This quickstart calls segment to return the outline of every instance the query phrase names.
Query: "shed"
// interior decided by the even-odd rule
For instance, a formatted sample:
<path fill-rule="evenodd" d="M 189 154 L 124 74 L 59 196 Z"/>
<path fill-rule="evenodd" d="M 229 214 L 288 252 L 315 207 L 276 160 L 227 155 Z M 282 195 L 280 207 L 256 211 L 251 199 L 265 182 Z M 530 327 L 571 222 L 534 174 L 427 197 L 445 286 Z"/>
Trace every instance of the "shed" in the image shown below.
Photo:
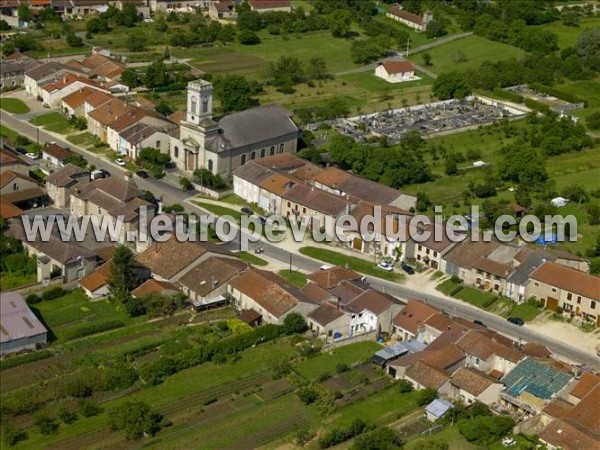
<path fill-rule="evenodd" d="M 375 353 L 372 358 L 372 363 L 382 367 L 408 353 L 415 353 L 424 350 L 425 345 L 418 341 L 412 341 L 408 342 L 399 342 L 384 348 Z"/>
<path fill-rule="evenodd" d="M 454 405 L 450 402 L 446 400 L 440 399 L 436 399 L 426 406 L 426 417 L 428 421 L 435 422 L 446 414 L 448 410 L 454 408 Z"/>

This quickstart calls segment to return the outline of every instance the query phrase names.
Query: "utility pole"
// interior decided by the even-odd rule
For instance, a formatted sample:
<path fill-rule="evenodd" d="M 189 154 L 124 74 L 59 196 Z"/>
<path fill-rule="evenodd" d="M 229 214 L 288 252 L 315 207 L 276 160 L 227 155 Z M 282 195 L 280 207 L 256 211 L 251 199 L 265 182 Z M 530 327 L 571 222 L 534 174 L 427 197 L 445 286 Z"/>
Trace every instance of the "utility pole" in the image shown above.
<path fill-rule="evenodd" d="M 290 251 L 289 256 L 289 273 L 292 273 L 292 254 Z"/>

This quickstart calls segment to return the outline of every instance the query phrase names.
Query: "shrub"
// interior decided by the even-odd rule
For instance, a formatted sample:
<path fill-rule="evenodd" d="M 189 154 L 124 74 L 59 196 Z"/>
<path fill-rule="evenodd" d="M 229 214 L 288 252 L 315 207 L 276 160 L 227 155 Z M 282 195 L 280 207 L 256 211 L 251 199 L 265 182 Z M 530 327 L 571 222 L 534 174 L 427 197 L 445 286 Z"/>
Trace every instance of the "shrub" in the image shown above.
<path fill-rule="evenodd" d="M 202 402 L 203 407 L 204 406 L 207 406 L 216 402 L 217 402 L 217 398 L 211 397 L 206 399 Z"/>
<path fill-rule="evenodd" d="M 434 389 L 429 388 L 421 390 L 418 392 L 417 401 L 417 405 L 419 406 L 423 406 L 428 404 L 432 402 L 437 396 L 437 391 Z"/>
<path fill-rule="evenodd" d="M 86 418 L 96 416 L 101 412 L 101 408 L 97 404 L 90 400 L 84 399 L 79 402 L 78 407 L 81 414 Z"/>
<path fill-rule="evenodd" d="M 42 351 L 27 353 L 21 355 L 13 356 L 9 358 L 0 360 L 0 370 L 3 370 L 20 365 L 48 358 L 54 355 L 52 352 L 47 350 L 42 350 Z"/>
<path fill-rule="evenodd" d="M 492 443 L 508 433 L 513 429 L 515 422 L 511 417 L 505 416 L 481 416 L 470 419 L 463 419 L 458 422 L 458 427 L 461 434 L 470 442 L 474 442 L 486 446 Z"/>
<path fill-rule="evenodd" d="M 58 431 L 59 426 L 57 422 L 44 413 L 39 413 L 34 420 L 34 424 L 38 429 L 39 433 L 43 435 L 47 435 L 56 434 Z"/>
<path fill-rule="evenodd" d="M 411 383 L 407 380 L 402 379 L 397 382 L 400 393 L 409 393 L 413 391 L 413 387 Z"/>
<path fill-rule="evenodd" d="M 73 411 L 67 410 L 66 408 L 62 408 L 59 412 L 59 418 L 62 422 L 66 424 L 70 424 L 76 421 L 77 419 L 77 413 Z"/>
<path fill-rule="evenodd" d="M 98 333 L 122 327 L 126 324 L 119 320 L 110 320 L 112 321 L 101 322 L 83 326 L 66 331 L 64 335 L 65 340 L 69 340 L 79 338 Z"/>
<path fill-rule="evenodd" d="M 304 332 L 307 328 L 307 324 L 301 314 L 297 313 L 290 313 L 284 318 L 283 327 L 283 332 L 288 335 L 300 333 Z"/>
<path fill-rule="evenodd" d="M 44 291 L 41 295 L 41 299 L 45 301 L 52 300 L 58 298 L 59 298 L 65 295 L 65 290 L 60 286 L 54 286 Z"/>
<path fill-rule="evenodd" d="M 65 387 L 65 394 L 73 397 L 80 398 L 86 398 L 92 396 L 93 390 L 89 383 L 82 379 L 78 379 L 68 383 Z"/>
<path fill-rule="evenodd" d="M 354 440 L 351 450 L 393 450 L 402 448 L 402 442 L 394 431 L 386 427 L 379 427 L 361 434 Z"/>
<path fill-rule="evenodd" d="M 34 293 L 32 293 L 28 295 L 25 300 L 28 305 L 32 305 L 40 302 L 41 300 L 40 296 Z"/>
<path fill-rule="evenodd" d="M 319 439 L 319 446 L 321 449 L 325 449 L 341 443 L 359 435 L 368 430 L 368 425 L 362 419 L 356 419 L 348 425 L 334 428 Z"/>
<path fill-rule="evenodd" d="M 318 376 L 318 381 L 321 382 L 323 382 L 331 378 L 331 374 L 327 371 L 322 373 Z"/>
<path fill-rule="evenodd" d="M 121 405 L 113 407 L 109 412 L 109 421 L 110 425 L 113 430 L 119 430 L 124 432 L 127 439 L 140 439 L 145 433 L 154 436 L 160 429 L 160 425 L 162 418 L 159 414 L 151 410 L 149 406 L 143 402 L 130 401 Z"/>
<path fill-rule="evenodd" d="M 336 372 L 339 374 L 346 372 L 349 370 L 349 366 L 347 364 L 343 363 L 338 363 L 335 368 Z"/>
<path fill-rule="evenodd" d="M 308 405 L 315 402 L 319 396 L 318 392 L 311 386 L 306 386 L 301 388 L 297 391 L 297 395 L 304 404 Z"/>
<path fill-rule="evenodd" d="M 26 432 L 15 427 L 10 424 L 5 424 L 2 435 L 2 440 L 5 445 L 10 447 L 15 446 L 19 442 L 27 439 L 28 437 Z"/>

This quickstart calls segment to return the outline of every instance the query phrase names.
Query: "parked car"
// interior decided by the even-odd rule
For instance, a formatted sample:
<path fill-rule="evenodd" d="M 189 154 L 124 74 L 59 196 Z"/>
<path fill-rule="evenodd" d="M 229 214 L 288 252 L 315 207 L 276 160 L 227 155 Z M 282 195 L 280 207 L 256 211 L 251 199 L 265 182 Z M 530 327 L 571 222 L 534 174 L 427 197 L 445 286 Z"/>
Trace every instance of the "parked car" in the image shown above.
<path fill-rule="evenodd" d="M 519 326 L 523 326 L 524 325 L 524 321 L 520 318 L 516 317 L 508 317 L 507 321 L 511 323 Z"/>
<path fill-rule="evenodd" d="M 242 207 L 240 211 L 245 214 L 249 215 L 253 215 L 254 213 L 254 211 L 247 207 Z"/>
<path fill-rule="evenodd" d="M 116 164 L 120 166 L 124 166 L 126 165 L 126 161 L 121 158 L 117 158 L 115 161 Z"/>
<path fill-rule="evenodd" d="M 406 272 L 407 274 L 411 275 L 415 273 L 415 269 L 410 266 L 404 263 L 401 266 L 402 270 Z"/>
<path fill-rule="evenodd" d="M 379 268 L 386 271 L 393 271 L 393 264 L 383 261 L 376 266 Z"/>
<path fill-rule="evenodd" d="M 482 321 L 478 320 L 473 320 L 473 323 L 483 327 L 487 328 L 487 327 Z"/>
<path fill-rule="evenodd" d="M 149 177 L 149 175 L 143 170 L 139 170 L 141 171 L 137 171 L 136 174 L 139 177 L 145 179 Z"/>
<path fill-rule="evenodd" d="M 110 177 L 111 175 L 111 174 L 108 170 L 102 169 L 100 169 L 100 170 L 104 176 L 105 177 Z"/>
<path fill-rule="evenodd" d="M 95 170 L 91 172 L 90 177 L 92 181 L 99 179 L 105 178 L 105 176 L 104 171 L 100 170 Z"/>
<path fill-rule="evenodd" d="M 38 153 L 34 153 L 30 152 L 25 154 L 26 157 L 33 160 L 39 159 L 40 157 Z"/>

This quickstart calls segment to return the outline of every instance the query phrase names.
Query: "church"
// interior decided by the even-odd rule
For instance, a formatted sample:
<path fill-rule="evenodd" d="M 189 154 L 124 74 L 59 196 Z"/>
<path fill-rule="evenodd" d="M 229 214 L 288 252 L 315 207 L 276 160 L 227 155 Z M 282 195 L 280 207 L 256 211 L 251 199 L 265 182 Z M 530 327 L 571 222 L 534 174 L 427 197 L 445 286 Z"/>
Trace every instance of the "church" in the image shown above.
<path fill-rule="evenodd" d="M 234 170 L 252 160 L 280 153 L 296 153 L 300 131 L 290 118 L 290 113 L 276 104 L 265 105 L 238 112 L 219 118 L 213 119 L 212 109 L 213 101 L 213 83 L 199 79 L 187 84 L 187 117 L 181 121 L 179 129 L 171 138 L 170 150 L 172 159 L 180 169 L 189 172 L 203 167 L 215 174 L 220 174 L 226 178 L 231 177 Z"/>

